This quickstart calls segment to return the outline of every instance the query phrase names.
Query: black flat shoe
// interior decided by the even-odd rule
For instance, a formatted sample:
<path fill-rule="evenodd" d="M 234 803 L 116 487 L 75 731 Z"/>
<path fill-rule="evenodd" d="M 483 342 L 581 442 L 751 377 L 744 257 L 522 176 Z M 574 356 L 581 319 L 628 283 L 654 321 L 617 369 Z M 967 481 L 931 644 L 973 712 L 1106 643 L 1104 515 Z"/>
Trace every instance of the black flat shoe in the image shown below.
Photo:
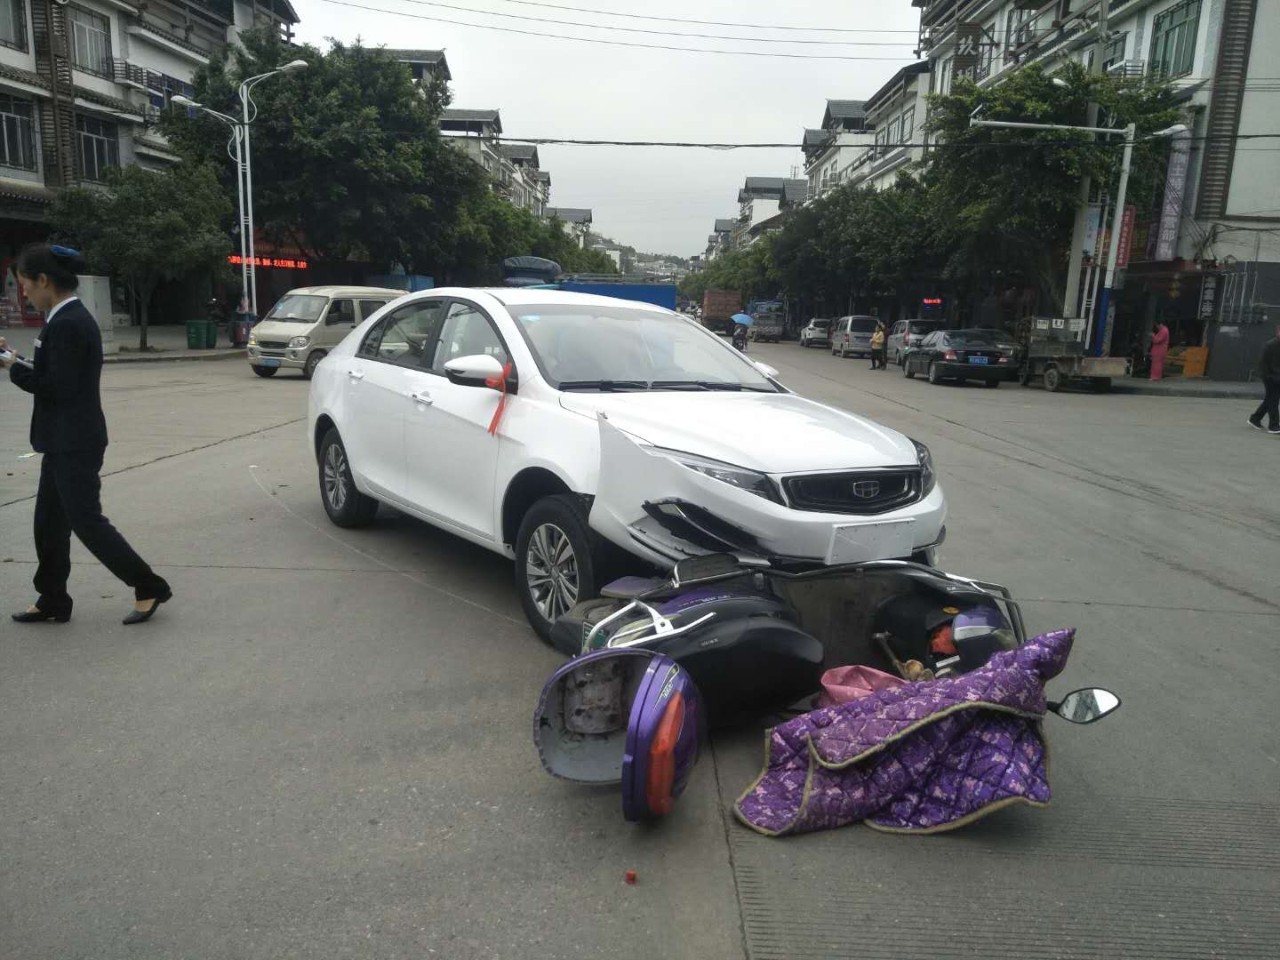
<path fill-rule="evenodd" d="M 46 622 L 65 623 L 69 621 L 71 616 L 70 610 L 54 612 L 37 609 L 11 614 L 12 620 L 19 623 L 29 623 Z"/>
<path fill-rule="evenodd" d="M 151 607 L 145 611 L 133 610 L 121 621 L 125 625 L 132 625 L 144 622 L 150 619 L 154 614 L 160 605 L 172 598 L 172 591 L 167 591 L 164 595 L 153 598 Z"/>

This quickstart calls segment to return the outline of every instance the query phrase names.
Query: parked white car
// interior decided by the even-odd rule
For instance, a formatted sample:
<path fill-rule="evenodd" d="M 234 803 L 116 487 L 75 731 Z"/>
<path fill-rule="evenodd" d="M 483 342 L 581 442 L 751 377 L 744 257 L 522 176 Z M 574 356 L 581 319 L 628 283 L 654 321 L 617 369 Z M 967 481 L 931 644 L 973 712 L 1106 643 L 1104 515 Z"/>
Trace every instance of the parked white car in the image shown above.
<path fill-rule="evenodd" d="M 945 503 L 926 447 L 872 421 L 801 398 L 710 332 L 673 312 L 635 302 L 558 291 L 505 289 L 437 289 L 409 295 L 378 312 L 347 337 L 315 371 L 309 398 L 309 438 L 317 455 L 323 507 L 338 526 L 367 525 L 381 502 L 514 559 L 520 599 L 533 627 L 545 638 L 556 618 L 636 558 L 665 569 L 682 557 L 728 549 L 793 563 L 818 565 L 886 558 L 928 559 L 944 534 Z"/>

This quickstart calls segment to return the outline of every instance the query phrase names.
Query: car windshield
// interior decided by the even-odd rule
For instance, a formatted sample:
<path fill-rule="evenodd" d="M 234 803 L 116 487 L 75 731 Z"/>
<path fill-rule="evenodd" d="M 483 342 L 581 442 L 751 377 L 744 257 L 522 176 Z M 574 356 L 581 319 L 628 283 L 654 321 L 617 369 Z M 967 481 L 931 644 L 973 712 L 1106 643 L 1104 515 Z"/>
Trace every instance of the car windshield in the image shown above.
<path fill-rule="evenodd" d="M 753 365 L 712 333 L 681 317 L 644 309 L 574 304 L 543 304 L 509 307 L 544 374 L 558 389 L 611 391 L 660 389 L 777 391 L 776 387 Z"/>
<path fill-rule="evenodd" d="M 279 300 L 266 316 L 266 320 L 303 323 L 310 323 L 318 320 L 328 301 L 327 297 L 315 295 L 287 294 Z"/>

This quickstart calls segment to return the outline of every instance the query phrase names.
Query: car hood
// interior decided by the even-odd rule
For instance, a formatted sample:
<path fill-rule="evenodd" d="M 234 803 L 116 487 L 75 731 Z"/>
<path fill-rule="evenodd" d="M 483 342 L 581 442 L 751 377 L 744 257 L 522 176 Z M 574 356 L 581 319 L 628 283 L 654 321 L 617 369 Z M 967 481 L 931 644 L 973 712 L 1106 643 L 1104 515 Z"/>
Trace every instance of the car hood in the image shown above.
<path fill-rule="evenodd" d="M 264 320 L 254 325 L 253 332 L 259 339 L 278 340 L 288 340 L 293 337 L 298 336 L 309 335 L 316 321 L 291 322 L 272 320 Z"/>
<path fill-rule="evenodd" d="M 916 464 L 918 458 L 912 442 L 903 435 L 873 421 L 790 394 L 767 394 L 751 392 L 704 392 L 658 391 L 614 394 L 562 393 L 562 408 L 593 419 L 603 412 L 615 427 L 656 446 L 686 452 L 772 474 L 784 474 Z"/>

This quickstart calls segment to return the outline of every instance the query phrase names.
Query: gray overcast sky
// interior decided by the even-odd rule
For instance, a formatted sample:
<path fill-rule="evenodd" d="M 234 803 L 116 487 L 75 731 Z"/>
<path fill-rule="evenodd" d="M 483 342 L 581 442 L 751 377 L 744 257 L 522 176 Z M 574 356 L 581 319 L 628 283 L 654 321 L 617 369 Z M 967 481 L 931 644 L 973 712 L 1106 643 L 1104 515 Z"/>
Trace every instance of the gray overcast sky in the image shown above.
<path fill-rule="evenodd" d="M 294 0 L 301 19 L 297 37 L 325 48 L 327 38 L 404 48 L 445 49 L 453 79 L 454 107 L 501 109 L 505 135 L 594 139 L 738 142 L 799 142 L 804 127 L 819 125 L 827 99 L 866 99 L 912 58 L 919 11 L 906 0 L 648 0 L 644 5 L 617 0 L 546 0 L 551 4 L 596 10 L 713 21 L 818 27 L 813 33 L 705 26 L 605 16 L 497 0 L 440 0 L 441 4 L 536 18 L 571 20 L 674 33 L 704 33 L 791 40 L 861 41 L 864 45 L 819 46 L 782 42 L 756 43 L 618 32 L 488 16 L 407 0 L 351 0 L 358 4 L 419 15 L 556 34 L 556 38 L 533 37 L 355 9 L 320 0 Z M 803 163 L 799 150 L 705 150 L 635 147 L 541 146 L 540 161 L 552 176 L 552 205 L 593 209 L 595 231 L 644 251 L 689 255 L 701 252 L 715 218 L 737 215 L 736 193 L 746 175 L 787 176 Z M 680 46 L 884 59 L 807 60 L 639 49 L 560 39 L 567 36 Z M 833 29 L 883 32 L 831 33 Z"/>

